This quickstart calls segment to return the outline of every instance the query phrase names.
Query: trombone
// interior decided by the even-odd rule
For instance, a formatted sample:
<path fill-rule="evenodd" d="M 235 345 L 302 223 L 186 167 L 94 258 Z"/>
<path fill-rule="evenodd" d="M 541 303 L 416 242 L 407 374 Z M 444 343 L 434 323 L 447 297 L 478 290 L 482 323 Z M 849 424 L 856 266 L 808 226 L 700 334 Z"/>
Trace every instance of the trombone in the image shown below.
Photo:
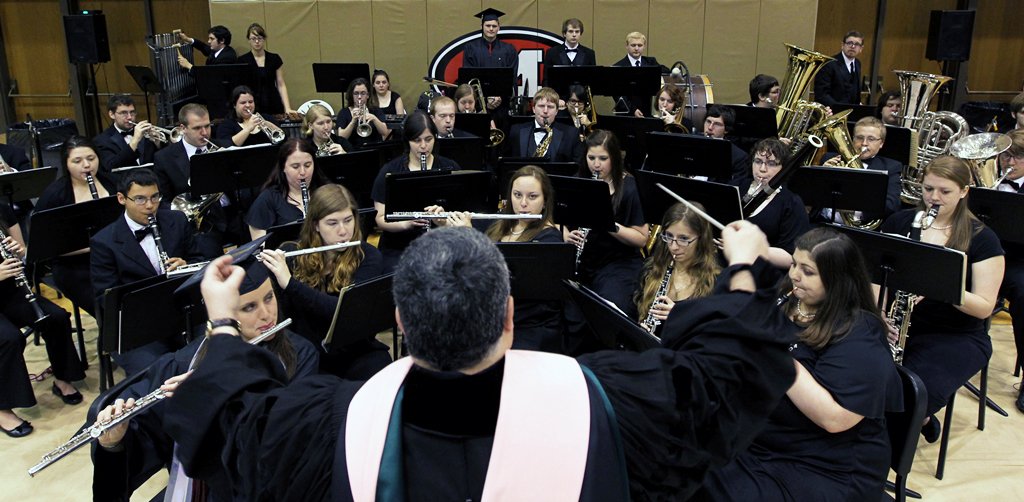
<path fill-rule="evenodd" d="M 144 136 L 154 142 L 159 143 L 176 143 L 180 141 L 182 134 L 181 129 L 177 127 L 170 129 L 162 128 L 151 123 L 151 128 L 144 133 Z M 134 128 L 139 125 L 135 122 L 129 121 L 129 125 Z"/>
<path fill-rule="evenodd" d="M 475 113 L 487 113 L 486 104 L 486 98 L 483 93 L 482 86 L 478 78 L 469 79 L 468 85 L 472 88 L 475 102 Z M 490 128 L 488 138 L 490 142 L 489 147 L 496 147 L 504 141 L 505 135 L 502 130 L 495 128 Z"/>

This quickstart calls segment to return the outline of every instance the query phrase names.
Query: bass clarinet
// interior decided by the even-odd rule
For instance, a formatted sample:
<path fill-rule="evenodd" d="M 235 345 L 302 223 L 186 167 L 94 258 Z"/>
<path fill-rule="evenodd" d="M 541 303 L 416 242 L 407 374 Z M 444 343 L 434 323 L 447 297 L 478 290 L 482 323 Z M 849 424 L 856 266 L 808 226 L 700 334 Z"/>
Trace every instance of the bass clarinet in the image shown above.
<path fill-rule="evenodd" d="M 95 180 L 91 173 L 86 172 L 85 176 L 91 196 L 93 200 L 99 199 L 99 196 Z"/>
<path fill-rule="evenodd" d="M 895 363 L 901 365 L 909 330 L 911 315 L 915 305 L 912 294 L 906 291 L 898 290 L 895 294 L 887 314 L 889 320 L 898 331 L 898 338 L 896 344 L 890 344 L 890 349 Z M 941 206 L 933 205 L 928 212 L 918 211 L 915 215 L 912 225 L 910 237 L 914 240 L 920 240 L 922 230 L 930 228 Z"/>
<path fill-rule="evenodd" d="M 12 252 L 8 248 L 4 241 L 8 237 L 4 231 L 0 228 L 0 255 L 4 260 L 11 259 L 17 259 L 21 263 L 22 269 L 15 278 L 16 286 L 23 289 L 24 297 L 32 308 L 36 318 L 34 324 L 43 321 L 47 316 L 40 306 L 28 280 L 24 272 L 24 262 Z"/>
<path fill-rule="evenodd" d="M 169 258 L 162 243 L 162 238 L 155 215 L 150 215 L 147 217 L 151 229 L 152 229 L 154 239 L 158 252 L 158 271 L 160 275 L 165 275 L 167 272 L 167 266 L 166 264 Z"/>
<path fill-rule="evenodd" d="M 667 295 L 670 282 L 674 267 L 674 261 L 669 263 L 660 285 L 650 306 L 646 317 L 642 324 L 650 333 L 654 334 L 655 330 L 662 322 L 654 316 L 653 309 L 659 303 L 658 299 L 663 296 Z"/>

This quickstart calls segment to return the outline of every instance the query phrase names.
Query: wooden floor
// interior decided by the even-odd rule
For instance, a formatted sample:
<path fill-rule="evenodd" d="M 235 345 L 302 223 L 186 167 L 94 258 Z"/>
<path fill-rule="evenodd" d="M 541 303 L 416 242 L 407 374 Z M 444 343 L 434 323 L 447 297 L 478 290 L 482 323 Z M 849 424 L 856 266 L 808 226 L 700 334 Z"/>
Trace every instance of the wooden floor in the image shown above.
<path fill-rule="evenodd" d="M 984 432 L 977 429 L 978 402 L 962 388 L 957 398 L 945 476 L 940 482 L 934 476 L 939 444 L 920 443 L 908 487 L 922 493 L 927 501 L 1002 500 L 1024 500 L 1024 434 L 1024 416 L 1013 405 L 1019 380 L 1011 375 L 1015 352 L 1008 318 L 1004 315 L 994 321 L 991 332 L 995 353 L 990 363 L 989 396 L 1009 413 L 1008 418 L 988 410 Z M 35 425 L 35 432 L 26 438 L 16 439 L 0 436 L 0 473 L 5 500 L 91 501 L 92 468 L 87 447 L 83 448 L 31 478 L 26 473 L 28 468 L 37 463 L 42 455 L 66 441 L 83 422 L 88 405 L 98 394 L 98 372 L 95 353 L 96 341 L 95 323 L 86 316 L 86 343 L 90 357 L 86 380 L 78 385 L 86 400 L 78 406 L 66 406 L 50 392 L 52 378 L 34 384 L 38 405 L 32 408 L 15 410 Z M 29 373 L 38 373 L 48 366 L 44 348 L 30 345 L 25 352 Z M 162 472 L 136 493 L 132 500 L 147 501 L 166 484 L 166 473 Z"/>

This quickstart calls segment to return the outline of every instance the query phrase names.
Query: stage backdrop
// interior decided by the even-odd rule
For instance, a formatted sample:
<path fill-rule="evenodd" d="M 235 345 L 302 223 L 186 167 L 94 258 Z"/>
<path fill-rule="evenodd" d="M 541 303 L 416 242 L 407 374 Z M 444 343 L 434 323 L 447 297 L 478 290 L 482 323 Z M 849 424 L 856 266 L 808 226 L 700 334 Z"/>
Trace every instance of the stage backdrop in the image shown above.
<path fill-rule="evenodd" d="M 595 49 L 600 65 L 610 65 L 625 56 L 625 34 L 637 30 L 648 36 L 648 53 L 667 66 L 682 59 L 693 73 L 710 75 L 716 103 L 744 103 L 748 101 L 747 83 L 757 73 L 767 73 L 782 78 L 787 67 L 785 42 L 813 48 L 818 0 L 473 0 L 276 0 L 228 1 L 210 0 L 211 24 L 223 24 L 233 32 L 233 45 L 240 55 L 249 49 L 244 31 L 251 22 L 261 23 L 268 32 L 267 50 L 282 55 L 292 106 L 314 98 L 328 100 L 336 109 L 340 103 L 339 95 L 315 94 L 311 66 L 312 62 L 367 62 L 373 68 L 385 69 L 391 75 L 392 89 L 400 93 L 408 109 L 414 106 L 415 100 L 427 87 L 422 81 L 435 54 L 454 40 L 480 30 L 480 21 L 471 15 L 489 6 L 505 11 L 501 26 L 534 29 L 560 34 L 562 20 L 575 16 L 584 22 L 583 44 Z M 603 113 L 609 112 L 612 100 L 605 98 L 598 108 Z M 530 80 L 531 93 L 536 90 L 536 81 Z"/>

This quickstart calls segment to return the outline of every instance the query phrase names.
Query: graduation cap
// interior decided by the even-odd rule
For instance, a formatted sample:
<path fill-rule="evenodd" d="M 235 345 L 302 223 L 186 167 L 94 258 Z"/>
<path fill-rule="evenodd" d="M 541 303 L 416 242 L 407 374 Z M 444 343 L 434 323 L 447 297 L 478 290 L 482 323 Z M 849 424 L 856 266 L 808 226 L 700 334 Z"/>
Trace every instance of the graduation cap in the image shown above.
<path fill-rule="evenodd" d="M 474 17 L 477 17 L 481 19 L 481 22 L 492 21 L 496 21 L 502 16 L 506 13 L 493 8 L 488 8 L 474 15 Z"/>
<path fill-rule="evenodd" d="M 240 287 L 240 294 L 245 294 L 259 287 L 269 276 L 269 272 L 264 265 L 256 260 L 255 255 L 261 251 L 264 243 L 272 234 L 269 233 L 263 236 L 236 248 L 228 253 L 232 258 L 232 264 L 241 266 L 245 269 L 246 275 Z M 209 263 L 196 272 L 175 290 L 175 295 L 179 294 L 199 285 L 203 278 Z"/>

